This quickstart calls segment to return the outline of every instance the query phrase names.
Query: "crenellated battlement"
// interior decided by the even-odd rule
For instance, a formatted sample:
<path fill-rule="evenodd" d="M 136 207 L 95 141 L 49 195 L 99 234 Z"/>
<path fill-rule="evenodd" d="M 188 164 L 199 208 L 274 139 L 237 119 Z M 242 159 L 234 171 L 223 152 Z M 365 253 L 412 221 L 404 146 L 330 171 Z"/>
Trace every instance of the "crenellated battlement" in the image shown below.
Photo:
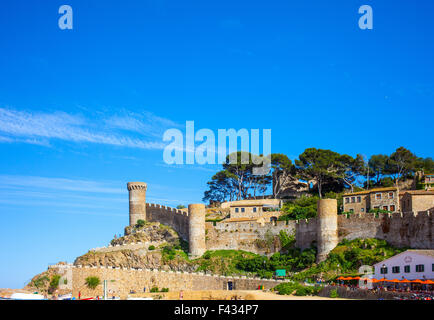
<path fill-rule="evenodd" d="M 171 207 L 163 205 L 151 203 L 146 203 L 146 208 L 153 208 L 162 209 L 162 212 L 169 213 L 179 214 L 184 216 L 188 216 L 188 212 L 186 211 Z"/>
<path fill-rule="evenodd" d="M 178 232 L 179 236 L 190 243 L 190 248 L 196 248 L 196 255 L 205 250 L 233 249 L 259 252 L 255 244 L 258 240 L 262 241 L 271 234 L 277 240 L 281 231 L 285 231 L 289 234 L 295 234 L 296 246 L 302 249 L 307 248 L 316 243 L 320 259 L 324 259 L 328 253 L 343 239 L 368 238 L 383 239 L 398 247 L 424 248 L 434 248 L 432 236 L 434 232 L 432 217 L 434 209 L 418 212 L 370 213 L 362 213 L 342 215 L 337 215 L 337 201 L 332 199 L 321 199 L 318 204 L 318 214 L 316 218 L 282 221 L 269 221 L 241 220 L 223 221 L 215 223 L 205 223 L 205 218 L 203 205 L 189 205 L 188 211 L 175 208 L 169 206 L 145 202 L 146 184 L 135 182 L 127 185 L 130 192 L 130 221 L 136 221 L 142 219 L 152 222 L 159 222 L 169 226 Z M 189 211 L 201 207 L 199 216 Z"/>

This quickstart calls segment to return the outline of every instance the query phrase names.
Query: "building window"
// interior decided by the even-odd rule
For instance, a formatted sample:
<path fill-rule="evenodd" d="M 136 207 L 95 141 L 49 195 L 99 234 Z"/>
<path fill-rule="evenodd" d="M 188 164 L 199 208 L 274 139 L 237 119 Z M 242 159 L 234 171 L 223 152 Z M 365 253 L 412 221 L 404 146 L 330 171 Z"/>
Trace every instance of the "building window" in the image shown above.
<path fill-rule="evenodd" d="M 424 272 L 424 265 L 416 265 L 416 272 Z"/>
<path fill-rule="evenodd" d="M 360 203 L 361 201 L 361 196 L 358 196 L 357 198 L 357 202 Z"/>
<path fill-rule="evenodd" d="M 346 199 L 345 197 L 345 203 L 349 203 L 350 198 L 349 200 L 348 196 Z"/>
<path fill-rule="evenodd" d="M 400 273 L 400 267 L 398 266 L 393 266 L 392 269 L 392 273 Z"/>
<path fill-rule="evenodd" d="M 253 212 L 257 212 L 257 208 L 255 207 L 253 207 Z"/>
<path fill-rule="evenodd" d="M 245 212 L 245 208 L 241 208 L 241 212 L 244 213 Z"/>
<path fill-rule="evenodd" d="M 366 210 L 363 208 L 361 208 L 361 212 L 364 212 Z"/>
<path fill-rule="evenodd" d="M 381 193 L 377 193 L 375 196 L 376 200 L 381 200 L 382 198 L 382 197 Z"/>
<path fill-rule="evenodd" d="M 382 274 L 387 274 L 388 272 L 388 268 L 386 267 L 381 267 L 380 272 Z"/>
<path fill-rule="evenodd" d="M 235 208 L 235 213 L 238 213 L 239 212 L 239 208 Z"/>
<path fill-rule="evenodd" d="M 349 212 L 353 213 L 354 211 L 354 209 L 349 209 Z"/>
<path fill-rule="evenodd" d="M 352 197 L 351 200 L 352 203 L 355 203 L 355 197 Z"/>
<path fill-rule="evenodd" d="M 388 210 L 388 206 L 383 206 L 383 210 L 387 210 L 386 211 Z"/>
<path fill-rule="evenodd" d="M 389 199 L 393 199 L 394 197 L 394 193 L 393 192 L 389 192 Z"/>
<path fill-rule="evenodd" d="M 391 212 L 395 212 L 395 205 L 390 205 L 390 210 Z"/>
<path fill-rule="evenodd" d="M 432 270 L 434 273 L 434 264 L 432 264 Z"/>
<path fill-rule="evenodd" d="M 410 265 L 405 265 L 404 268 L 404 272 L 406 273 L 410 273 Z"/>

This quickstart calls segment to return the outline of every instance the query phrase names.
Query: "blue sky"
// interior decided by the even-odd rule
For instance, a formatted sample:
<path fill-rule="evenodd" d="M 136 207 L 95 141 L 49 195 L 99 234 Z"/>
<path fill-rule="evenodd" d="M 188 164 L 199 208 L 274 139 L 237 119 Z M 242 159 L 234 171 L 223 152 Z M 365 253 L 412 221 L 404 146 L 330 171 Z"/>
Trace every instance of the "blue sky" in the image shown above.
<path fill-rule="evenodd" d="M 71 262 L 90 248 L 104 245 L 128 223 L 127 181 L 147 181 L 149 201 L 173 206 L 201 201 L 206 183 L 217 167 L 196 165 L 170 166 L 164 163 L 162 133 L 169 128 L 183 128 L 187 120 L 194 120 L 196 128 L 272 129 L 272 151 L 284 153 L 294 160 L 306 147 L 325 148 L 352 155 L 385 153 L 389 154 L 401 145 L 424 157 L 433 156 L 432 128 L 434 93 L 434 5 L 432 1 L 255 1 L 171 1 L 167 0 L 131 1 L 2 1 L 0 5 L 0 185 L 0 287 L 22 287 L 33 275 L 46 269 L 48 263 L 67 260 Z M 358 7 L 370 3 L 374 14 L 374 30 L 361 30 L 358 26 Z M 59 30 L 58 25 L 58 7 L 68 3 L 74 11 L 73 30 Z"/>

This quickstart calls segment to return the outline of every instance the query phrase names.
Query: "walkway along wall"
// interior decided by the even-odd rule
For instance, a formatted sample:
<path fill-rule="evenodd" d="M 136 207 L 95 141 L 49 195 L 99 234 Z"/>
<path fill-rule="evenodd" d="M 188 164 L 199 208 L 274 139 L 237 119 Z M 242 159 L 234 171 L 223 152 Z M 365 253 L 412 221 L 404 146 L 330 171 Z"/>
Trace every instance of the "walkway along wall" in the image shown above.
<path fill-rule="evenodd" d="M 73 296 L 78 296 L 79 291 L 82 297 L 99 296 L 103 296 L 103 280 L 107 280 L 110 289 L 114 295 L 124 298 L 133 290 L 136 292 L 143 292 L 145 287 L 147 293 L 152 287 L 167 288 L 171 291 L 186 290 L 227 290 L 230 281 L 234 290 L 256 290 L 260 285 L 267 289 L 273 288 L 280 283 L 285 282 L 280 280 L 270 280 L 257 278 L 235 277 L 218 276 L 214 275 L 199 273 L 165 272 L 156 270 L 116 268 L 98 267 L 63 265 L 55 265 L 48 268 L 56 269 L 59 274 L 65 275 L 69 272 L 71 279 L 68 279 L 72 289 Z M 96 289 L 91 289 L 87 287 L 85 278 L 95 276 L 100 278 L 101 282 Z"/>

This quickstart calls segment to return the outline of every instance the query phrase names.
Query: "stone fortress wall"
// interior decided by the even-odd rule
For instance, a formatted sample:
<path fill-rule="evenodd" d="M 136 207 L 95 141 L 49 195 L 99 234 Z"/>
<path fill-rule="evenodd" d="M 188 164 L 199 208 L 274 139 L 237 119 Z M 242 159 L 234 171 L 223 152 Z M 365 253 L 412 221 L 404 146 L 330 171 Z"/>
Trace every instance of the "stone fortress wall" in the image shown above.
<path fill-rule="evenodd" d="M 270 280 L 258 278 L 236 277 L 207 274 L 199 272 L 195 273 L 168 271 L 161 271 L 154 269 L 133 269 L 116 267 L 116 268 L 100 266 L 99 267 L 81 266 L 60 264 L 49 266 L 49 269 L 53 269 L 65 279 L 68 280 L 65 286 L 69 286 L 72 291 L 72 296 L 77 296 L 80 291 L 82 298 L 99 296 L 103 297 L 103 283 L 99 284 L 96 289 L 88 289 L 85 279 L 88 277 L 95 276 L 103 280 L 107 280 L 107 285 L 109 292 L 109 296 L 113 295 L 125 299 L 129 294 L 131 290 L 141 294 L 145 287 L 148 293 L 152 287 L 167 288 L 171 291 L 186 290 L 227 290 L 230 282 L 233 290 L 254 290 L 263 285 L 265 289 L 270 289 L 283 282 L 282 280 Z"/>
<path fill-rule="evenodd" d="M 130 222 L 135 220 L 131 218 L 132 213 L 135 219 L 139 218 L 168 225 L 178 232 L 181 237 L 189 242 L 191 256 L 196 257 L 208 250 L 228 249 L 249 251 L 261 254 L 271 253 L 265 249 L 254 245 L 257 240 L 263 240 L 269 235 L 278 236 L 280 231 L 284 230 L 289 234 L 295 234 L 297 248 L 305 249 L 316 243 L 318 250 L 317 260 L 321 261 L 325 259 L 328 253 L 343 239 L 351 240 L 357 238 L 374 238 L 383 239 L 398 247 L 409 247 L 419 249 L 434 249 L 433 235 L 434 231 L 433 217 L 434 209 L 415 213 L 411 212 L 375 215 L 370 213 L 348 215 L 337 215 L 337 201 L 333 199 L 321 199 L 318 203 L 318 217 L 305 220 L 268 222 L 262 223 L 253 220 L 230 222 L 205 223 L 205 209 L 204 205 L 197 204 L 189 206 L 188 212 L 164 206 L 149 204 L 138 206 L 136 202 L 132 202 L 130 197 Z M 275 242 L 273 252 L 280 251 L 279 243 Z M 146 192 L 146 188 L 135 188 L 135 192 Z M 131 183 L 128 184 L 130 191 Z"/>
<path fill-rule="evenodd" d="M 159 222 L 165 225 L 169 226 L 178 232 L 179 236 L 183 239 L 187 241 L 189 240 L 189 214 L 187 211 L 181 210 L 174 208 L 161 205 L 155 204 L 146 203 L 146 211 L 142 218 L 143 220 L 153 222 Z"/>

